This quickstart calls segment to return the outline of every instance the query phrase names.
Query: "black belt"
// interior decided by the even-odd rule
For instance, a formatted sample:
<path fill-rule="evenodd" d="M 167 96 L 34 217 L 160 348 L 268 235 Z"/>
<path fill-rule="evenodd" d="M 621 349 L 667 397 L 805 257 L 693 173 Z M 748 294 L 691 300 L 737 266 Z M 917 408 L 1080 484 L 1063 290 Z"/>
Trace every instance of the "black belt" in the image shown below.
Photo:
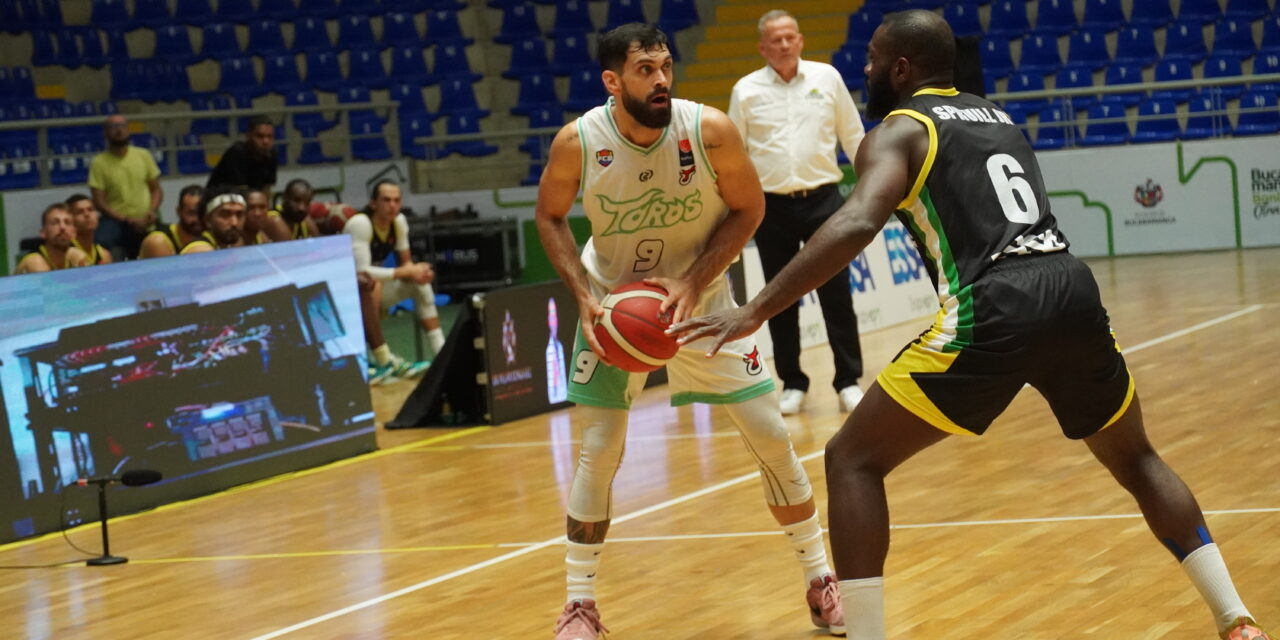
<path fill-rule="evenodd" d="M 838 185 L 835 183 L 830 183 L 811 188 L 798 190 L 788 193 L 782 193 L 766 192 L 766 195 L 777 197 L 792 199 L 802 199 L 819 194 Z"/>

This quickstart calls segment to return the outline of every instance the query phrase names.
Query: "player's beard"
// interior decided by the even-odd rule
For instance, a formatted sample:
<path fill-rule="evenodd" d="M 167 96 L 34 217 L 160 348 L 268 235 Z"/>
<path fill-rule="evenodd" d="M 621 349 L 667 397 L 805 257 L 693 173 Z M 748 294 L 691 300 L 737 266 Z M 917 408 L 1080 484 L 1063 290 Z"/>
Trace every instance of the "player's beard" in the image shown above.
<path fill-rule="evenodd" d="M 191 221 L 181 218 L 180 217 L 179 222 L 181 229 L 189 235 L 194 237 L 199 235 L 203 232 L 202 223 L 198 220 Z"/>
<path fill-rule="evenodd" d="M 212 229 L 212 234 L 219 244 L 224 247 L 232 246 L 238 243 L 241 238 L 241 229 L 237 227 L 230 227 L 223 230 Z"/>
<path fill-rule="evenodd" d="M 873 76 L 867 76 L 865 85 L 867 90 L 867 105 L 865 111 L 867 118 L 874 120 L 884 119 L 897 105 L 898 99 L 889 81 L 888 74 L 884 73 L 877 77 Z"/>
<path fill-rule="evenodd" d="M 622 95 L 622 104 L 627 113 L 641 125 L 653 129 L 661 129 L 667 127 L 670 123 L 672 114 L 670 90 L 664 89 L 657 89 L 652 92 L 643 100 L 635 99 L 623 88 Z M 658 95 L 664 95 L 668 98 L 666 104 L 661 107 L 655 107 L 650 101 Z"/>

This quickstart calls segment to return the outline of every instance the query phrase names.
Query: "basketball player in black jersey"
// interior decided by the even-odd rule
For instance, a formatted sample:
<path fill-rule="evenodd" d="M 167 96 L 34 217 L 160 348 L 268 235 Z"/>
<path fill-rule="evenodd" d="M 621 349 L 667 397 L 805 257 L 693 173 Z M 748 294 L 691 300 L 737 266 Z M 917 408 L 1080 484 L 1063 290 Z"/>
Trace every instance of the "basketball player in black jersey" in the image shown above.
<path fill-rule="evenodd" d="M 854 160 L 859 181 L 848 201 L 809 241 L 793 261 L 745 306 L 672 326 L 683 342 L 713 335 L 716 344 L 755 333 L 761 324 L 843 268 L 872 241 L 890 215 L 897 215 L 913 236 L 939 294 L 940 306 L 933 326 L 899 352 L 826 448 L 831 536 L 849 639 L 884 640 L 883 571 L 890 538 L 884 477 L 897 466 L 950 433 L 980 435 L 1027 383 L 1045 396 L 1067 438 L 1080 439 L 1138 503 L 1152 532 L 1172 551 L 1212 611 L 1222 639 L 1267 639 L 1241 602 L 1193 495 L 1148 443 L 1133 382 L 1114 339 L 1090 269 L 1067 252 L 1067 241 L 1056 227 L 1034 152 L 1006 113 L 988 101 L 953 89 L 954 38 L 946 22 L 934 13 L 918 10 L 888 14 L 868 45 L 868 117 L 886 119 L 865 138 Z"/>

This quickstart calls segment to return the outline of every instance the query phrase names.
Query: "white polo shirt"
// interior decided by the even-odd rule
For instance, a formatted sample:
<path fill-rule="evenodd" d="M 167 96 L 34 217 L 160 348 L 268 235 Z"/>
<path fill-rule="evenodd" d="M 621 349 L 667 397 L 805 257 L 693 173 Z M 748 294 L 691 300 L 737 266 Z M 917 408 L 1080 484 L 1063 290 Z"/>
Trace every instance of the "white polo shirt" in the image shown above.
<path fill-rule="evenodd" d="M 784 81 L 772 67 L 766 66 L 745 76 L 736 83 L 732 91 L 728 115 L 743 137 L 765 192 L 784 194 L 840 181 L 844 177 L 836 161 L 836 142 L 840 143 L 851 161 L 865 132 L 860 116 L 839 72 L 832 65 L 801 59 L 796 76 L 789 83 Z"/>

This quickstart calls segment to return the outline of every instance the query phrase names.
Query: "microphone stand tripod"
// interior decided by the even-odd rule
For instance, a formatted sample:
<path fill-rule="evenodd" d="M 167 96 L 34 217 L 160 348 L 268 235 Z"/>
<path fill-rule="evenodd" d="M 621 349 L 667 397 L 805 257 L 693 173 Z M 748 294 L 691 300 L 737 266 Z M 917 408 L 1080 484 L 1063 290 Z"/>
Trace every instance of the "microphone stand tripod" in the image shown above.
<path fill-rule="evenodd" d="M 97 557 L 88 559 L 85 565 L 92 566 L 100 566 L 122 564 L 128 561 L 127 557 L 111 556 L 109 549 L 107 503 L 105 493 L 107 482 L 98 483 L 99 492 L 98 497 L 100 521 L 103 547 L 102 555 Z"/>

